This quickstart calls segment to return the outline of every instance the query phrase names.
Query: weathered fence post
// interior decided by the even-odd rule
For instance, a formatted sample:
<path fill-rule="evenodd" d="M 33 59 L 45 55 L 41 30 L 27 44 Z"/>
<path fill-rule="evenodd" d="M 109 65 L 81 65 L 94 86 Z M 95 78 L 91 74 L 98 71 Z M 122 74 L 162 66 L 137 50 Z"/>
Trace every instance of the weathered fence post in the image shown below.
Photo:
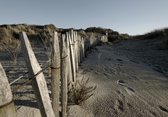
<path fill-rule="evenodd" d="M 16 111 L 14 106 L 12 93 L 10 87 L 7 77 L 3 68 L 1 64 L 0 65 L 0 117 L 9 117 L 13 116 L 11 117 L 16 117 Z"/>
<path fill-rule="evenodd" d="M 67 43 L 68 55 L 68 83 L 72 83 L 73 81 L 72 70 L 72 66 L 70 54 L 70 45 L 69 41 L 70 39 L 69 34 L 70 33 L 66 32 Z"/>
<path fill-rule="evenodd" d="M 49 95 L 47 86 L 44 75 L 42 72 L 37 75 L 36 74 L 40 71 L 42 70 L 35 56 L 30 43 L 27 36 L 25 32 L 21 32 L 20 35 L 21 40 L 22 44 L 22 49 L 25 59 L 29 73 L 30 77 L 34 79 L 32 79 L 32 84 L 34 91 L 35 89 L 35 94 L 37 99 L 41 114 L 42 117 L 54 117 L 54 113 L 52 107 Z"/>
<path fill-rule="evenodd" d="M 70 47 L 70 54 L 72 67 L 73 81 L 74 83 L 76 80 L 76 75 L 75 62 L 75 58 L 74 49 L 73 44 L 74 46 L 73 39 L 73 30 L 71 30 L 70 35 L 71 38 L 69 39 Z"/>
<path fill-rule="evenodd" d="M 77 32 L 74 32 L 74 42 L 75 46 L 74 44 L 75 48 L 74 46 L 75 56 L 75 61 L 76 69 L 76 73 L 78 70 L 78 40 L 77 36 L 78 36 Z"/>
<path fill-rule="evenodd" d="M 80 61 L 81 63 L 83 59 L 82 56 L 82 39 L 83 38 L 79 37 L 80 43 L 79 47 L 80 45 Z"/>
<path fill-rule="evenodd" d="M 60 88 L 60 50 L 58 37 L 57 32 L 54 32 L 54 36 L 52 44 L 52 48 L 51 63 L 51 77 L 52 75 L 51 84 L 51 90 L 52 104 L 53 110 L 55 114 L 55 117 L 59 117 L 59 104 Z"/>
<path fill-rule="evenodd" d="M 85 44 L 84 39 L 85 38 L 81 38 L 81 58 L 82 62 L 85 56 L 85 47 L 84 42 Z"/>
<path fill-rule="evenodd" d="M 68 41 L 64 34 L 62 34 L 61 45 L 61 103 L 62 109 L 61 107 L 62 113 L 62 117 L 66 117 L 67 115 L 66 110 L 67 112 L 67 93 L 68 92 L 67 88 L 68 90 L 67 85 L 68 69 L 67 62 L 68 64 L 68 58 L 67 43 Z"/>
<path fill-rule="evenodd" d="M 103 43 L 108 42 L 108 37 L 106 35 L 102 35 L 104 36 L 101 36 L 99 41 L 103 42 L 105 42 Z"/>
<path fill-rule="evenodd" d="M 78 65 L 79 65 L 81 61 L 80 55 L 80 51 L 81 47 L 80 49 L 81 41 L 80 43 L 81 39 L 80 41 L 80 35 L 78 35 Z"/>

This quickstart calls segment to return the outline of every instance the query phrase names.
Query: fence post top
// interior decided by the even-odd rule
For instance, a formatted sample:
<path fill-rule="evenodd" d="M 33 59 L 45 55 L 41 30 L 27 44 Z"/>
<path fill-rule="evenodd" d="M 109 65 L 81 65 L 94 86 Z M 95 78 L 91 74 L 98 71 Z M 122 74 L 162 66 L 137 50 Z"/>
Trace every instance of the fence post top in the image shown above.
<path fill-rule="evenodd" d="M 57 31 L 54 31 L 54 34 L 57 35 L 58 34 Z"/>

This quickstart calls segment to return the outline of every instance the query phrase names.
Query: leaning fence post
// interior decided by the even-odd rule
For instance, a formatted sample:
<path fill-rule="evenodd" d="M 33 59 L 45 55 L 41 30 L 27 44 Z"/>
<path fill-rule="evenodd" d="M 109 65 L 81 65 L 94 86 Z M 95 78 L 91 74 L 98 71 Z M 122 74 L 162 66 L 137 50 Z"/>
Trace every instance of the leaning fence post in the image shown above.
<path fill-rule="evenodd" d="M 9 117 L 13 116 L 11 117 L 16 117 L 16 111 L 14 106 L 12 93 L 10 87 L 7 77 L 3 68 L 1 64 L 0 65 L 0 117 Z"/>
<path fill-rule="evenodd" d="M 51 90 L 52 104 L 53 110 L 55 114 L 55 117 L 59 117 L 59 102 L 60 86 L 60 50 L 58 36 L 57 32 L 54 32 L 54 36 L 52 44 L 52 48 L 51 63 L 51 77 L 52 75 L 51 84 Z"/>
<path fill-rule="evenodd" d="M 35 91 L 35 93 L 40 110 L 41 114 L 42 117 L 54 117 L 54 113 L 52 107 L 49 95 L 47 86 L 44 75 L 41 71 L 41 73 L 38 72 L 42 70 L 38 62 L 32 49 L 31 45 L 25 32 L 21 32 L 20 35 L 20 37 L 22 45 L 22 49 L 27 66 L 29 73 L 30 78 L 32 78 L 32 84 L 33 88 Z M 40 73 L 37 75 L 35 74 Z"/>
<path fill-rule="evenodd" d="M 61 44 L 61 103 L 62 109 L 61 107 L 62 113 L 62 117 L 66 117 L 67 115 L 66 110 L 67 112 L 67 90 L 68 92 L 67 88 L 68 90 L 67 85 L 68 69 L 67 62 L 68 64 L 68 60 L 67 45 L 67 41 L 68 43 L 67 36 L 66 38 L 64 34 L 62 35 Z"/>

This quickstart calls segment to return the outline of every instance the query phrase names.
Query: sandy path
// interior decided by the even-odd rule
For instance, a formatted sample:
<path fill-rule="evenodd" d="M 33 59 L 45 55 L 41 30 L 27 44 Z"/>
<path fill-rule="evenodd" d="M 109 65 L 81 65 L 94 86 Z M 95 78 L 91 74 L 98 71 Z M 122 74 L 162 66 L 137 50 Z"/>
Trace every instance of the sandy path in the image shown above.
<path fill-rule="evenodd" d="M 97 46 L 95 50 L 88 56 L 82 64 L 78 76 L 80 77 L 84 76 L 90 78 L 90 84 L 93 85 L 93 84 L 98 85 L 94 95 L 80 106 L 72 106 L 70 109 L 70 116 L 77 117 L 112 117 L 110 116 L 119 117 L 167 117 L 168 115 L 168 81 L 167 77 L 165 76 L 166 72 L 164 70 L 162 73 L 155 70 L 153 66 L 149 65 L 153 63 L 153 56 L 147 58 L 149 64 L 147 64 L 142 60 L 145 60 L 146 58 L 140 55 L 138 51 L 140 51 L 144 56 L 146 51 L 141 49 L 136 51 L 129 48 L 131 42 L 122 43 L 110 46 L 110 45 Z M 139 47 L 140 46 L 145 45 L 140 43 Z M 136 47 L 136 43 L 135 45 L 134 50 Z M 157 53 L 157 51 L 154 52 Z"/>

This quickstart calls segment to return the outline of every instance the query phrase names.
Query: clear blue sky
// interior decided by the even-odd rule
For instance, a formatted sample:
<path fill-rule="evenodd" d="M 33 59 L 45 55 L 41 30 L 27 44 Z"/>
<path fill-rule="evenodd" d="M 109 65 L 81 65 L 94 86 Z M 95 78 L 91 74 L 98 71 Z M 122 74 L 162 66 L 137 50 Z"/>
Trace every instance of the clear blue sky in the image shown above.
<path fill-rule="evenodd" d="M 117 31 L 121 33 L 138 34 L 142 34 L 149 31 L 160 28 L 168 27 L 168 0 L 0 0 L 0 24 L 10 24 L 17 23 L 38 24 L 42 25 L 51 23 L 56 25 L 56 27 L 64 28 L 68 28 L 72 27 L 77 28 L 84 28 L 92 26 L 97 26 L 106 28 L 110 28 Z"/>

